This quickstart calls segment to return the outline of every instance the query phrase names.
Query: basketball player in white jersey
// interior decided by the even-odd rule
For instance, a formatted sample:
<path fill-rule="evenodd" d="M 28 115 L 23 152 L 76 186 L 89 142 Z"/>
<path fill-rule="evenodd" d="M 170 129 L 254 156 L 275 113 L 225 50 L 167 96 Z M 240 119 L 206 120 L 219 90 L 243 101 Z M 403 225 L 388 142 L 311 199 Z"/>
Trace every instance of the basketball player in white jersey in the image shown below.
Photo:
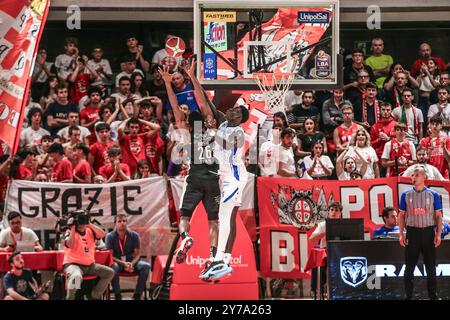
<path fill-rule="evenodd" d="M 241 125 L 249 119 L 249 113 L 245 106 L 236 105 L 232 108 L 228 109 L 225 116 L 226 120 L 218 127 L 215 138 L 215 155 L 219 162 L 219 175 L 221 191 L 221 197 L 219 211 L 219 235 L 217 252 L 212 263 L 207 265 L 199 277 L 203 280 L 207 281 L 216 280 L 224 276 L 231 274 L 232 270 L 230 263 L 232 250 L 236 236 L 236 215 L 241 204 L 243 191 L 247 181 L 247 172 L 244 163 L 244 149 L 245 135 Z"/>

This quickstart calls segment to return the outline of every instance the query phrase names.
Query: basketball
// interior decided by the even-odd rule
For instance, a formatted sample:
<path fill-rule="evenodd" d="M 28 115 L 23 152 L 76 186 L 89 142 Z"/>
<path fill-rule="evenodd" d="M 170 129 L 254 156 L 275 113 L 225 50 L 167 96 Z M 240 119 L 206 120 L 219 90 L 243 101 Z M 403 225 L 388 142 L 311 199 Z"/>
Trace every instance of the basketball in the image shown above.
<path fill-rule="evenodd" d="M 182 38 L 176 37 L 174 37 L 167 40 L 165 48 L 166 51 L 170 56 L 177 57 L 181 56 L 184 52 L 186 48 L 185 43 Z"/>

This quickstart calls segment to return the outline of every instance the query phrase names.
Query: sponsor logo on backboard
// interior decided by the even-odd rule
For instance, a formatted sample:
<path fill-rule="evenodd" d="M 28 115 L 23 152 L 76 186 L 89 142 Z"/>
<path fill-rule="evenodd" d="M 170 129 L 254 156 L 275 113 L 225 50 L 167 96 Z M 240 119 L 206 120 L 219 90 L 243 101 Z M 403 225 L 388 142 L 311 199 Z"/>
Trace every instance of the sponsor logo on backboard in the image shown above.
<path fill-rule="evenodd" d="M 236 12 L 229 11 L 224 11 L 220 12 L 204 12 L 203 14 L 203 18 L 204 22 L 236 22 Z"/>
<path fill-rule="evenodd" d="M 299 11 L 297 14 L 297 19 L 298 23 L 303 23 L 320 24 L 324 24 L 329 23 L 330 19 L 330 16 L 328 12 L 321 12 L 303 11 Z"/>

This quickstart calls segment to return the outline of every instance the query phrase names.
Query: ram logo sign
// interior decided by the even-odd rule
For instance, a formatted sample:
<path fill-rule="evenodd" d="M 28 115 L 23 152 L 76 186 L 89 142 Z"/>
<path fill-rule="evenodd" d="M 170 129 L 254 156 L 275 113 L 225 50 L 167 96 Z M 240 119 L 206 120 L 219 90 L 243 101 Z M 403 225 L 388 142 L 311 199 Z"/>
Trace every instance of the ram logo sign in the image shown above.
<path fill-rule="evenodd" d="M 355 288 L 363 283 L 367 280 L 368 269 L 367 268 L 367 259 L 364 257 L 346 257 L 340 259 L 340 272 L 342 281 L 348 285 Z"/>

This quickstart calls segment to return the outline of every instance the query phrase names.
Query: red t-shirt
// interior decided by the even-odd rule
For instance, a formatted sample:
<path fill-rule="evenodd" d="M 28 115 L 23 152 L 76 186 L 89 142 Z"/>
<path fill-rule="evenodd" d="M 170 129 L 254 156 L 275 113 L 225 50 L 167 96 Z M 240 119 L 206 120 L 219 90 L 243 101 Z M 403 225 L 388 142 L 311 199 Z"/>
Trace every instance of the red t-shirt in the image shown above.
<path fill-rule="evenodd" d="M 448 166 L 443 153 L 444 151 L 441 145 L 441 141 L 445 141 L 445 144 L 448 149 L 450 149 L 450 139 L 445 136 L 441 135 L 440 134 L 439 138 L 426 137 L 421 140 L 419 145 L 429 149 L 433 149 L 430 152 L 430 156 L 428 162 L 428 164 L 435 166 L 441 173 L 445 179 L 449 179 L 449 171 Z"/>
<path fill-rule="evenodd" d="M 162 155 L 164 151 L 164 143 L 159 134 L 160 133 L 158 133 L 149 138 L 146 144 L 145 145 L 145 150 L 146 158 L 150 163 L 150 172 L 153 173 L 159 174 L 159 167 L 158 165 Z"/>
<path fill-rule="evenodd" d="M 73 168 L 72 164 L 68 159 L 64 157 L 61 161 L 58 162 L 53 165 L 51 180 L 51 181 L 56 182 L 60 182 L 66 180 L 72 180 L 73 178 Z"/>
<path fill-rule="evenodd" d="M 14 179 L 20 180 L 24 180 L 26 177 L 30 177 L 32 174 L 32 169 L 30 168 L 25 167 L 23 164 L 19 164 L 17 173 L 15 174 Z"/>
<path fill-rule="evenodd" d="M 381 131 L 391 138 L 395 138 L 395 132 L 394 128 L 397 123 L 392 117 L 390 120 L 386 121 L 380 120 L 373 125 L 370 131 L 371 145 L 375 150 L 379 159 L 381 159 L 385 144 L 388 142 L 381 139 L 380 136 Z"/>
<path fill-rule="evenodd" d="M 88 161 L 84 160 L 83 160 L 81 161 L 75 165 L 74 171 L 73 171 L 76 176 L 81 179 L 84 179 L 86 175 L 92 176 L 92 171 Z"/>
<path fill-rule="evenodd" d="M 99 109 L 95 107 L 91 107 L 90 105 L 86 107 L 80 112 L 80 122 L 81 124 L 83 120 L 85 124 L 86 123 L 90 123 L 94 120 L 98 120 L 100 118 L 99 117 L 98 113 Z M 90 144 L 94 144 L 97 140 L 96 136 L 95 129 L 93 126 L 90 130 L 91 134 L 88 138 Z"/>
<path fill-rule="evenodd" d="M 99 174 L 103 176 L 105 179 L 109 179 L 114 173 L 115 170 L 111 164 L 106 164 L 99 169 Z M 130 170 L 130 169 L 128 165 L 124 163 L 120 163 L 120 167 L 123 172 L 129 177 L 131 177 Z M 115 182 L 124 181 L 121 176 L 122 175 L 117 175 L 114 181 Z"/>
<path fill-rule="evenodd" d="M 82 98 L 88 94 L 88 91 L 90 87 L 90 75 L 88 74 L 82 73 L 84 74 L 79 74 L 71 86 L 70 96 L 73 103 L 78 104 L 81 99 Z"/>
<path fill-rule="evenodd" d="M 352 135 L 356 132 L 358 128 L 358 124 L 354 122 L 350 128 L 347 128 L 342 125 L 341 125 L 337 127 L 339 139 L 340 139 L 341 144 L 344 144 L 351 141 Z"/>
<path fill-rule="evenodd" d="M 139 134 L 136 137 L 132 138 L 128 135 L 119 133 L 119 139 L 123 162 L 129 165 L 132 176 L 136 172 L 137 168 L 137 163 L 141 160 L 146 159 L 145 146 L 148 140 L 147 133 Z"/>
<path fill-rule="evenodd" d="M 113 146 L 114 146 L 114 142 L 110 141 L 108 141 L 106 145 L 102 144 L 101 142 L 97 142 L 91 145 L 90 148 L 90 153 L 93 157 L 94 158 L 93 169 L 94 169 L 96 173 L 98 173 L 100 168 L 101 167 L 107 163 L 109 163 L 109 159 L 108 157 L 107 150 Z"/>

